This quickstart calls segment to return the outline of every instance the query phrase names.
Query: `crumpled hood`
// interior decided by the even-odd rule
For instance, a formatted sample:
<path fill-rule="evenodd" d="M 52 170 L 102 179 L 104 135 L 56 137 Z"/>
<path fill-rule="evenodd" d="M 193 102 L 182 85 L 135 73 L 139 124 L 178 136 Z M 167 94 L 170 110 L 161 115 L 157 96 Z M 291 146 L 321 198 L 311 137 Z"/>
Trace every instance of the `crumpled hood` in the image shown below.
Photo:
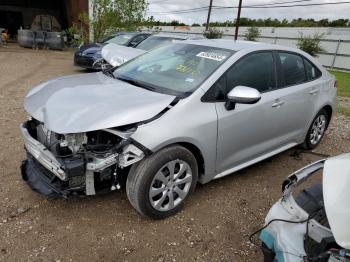
<path fill-rule="evenodd" d="M 138 49 L 136 48 L 117 45 L 117 44 L 110 43 L 105 46 L 102 49 L 101 53 L 103 58 L 110 64 L 114 67 L 119 66 L 124 63 L 142 54 L 146 53 L 146 51 L 144 50 Z"/>
<path fill-rule="evenodd" d="M 98 73 L 80 74 L 54 79 L 39 85 L 31 90 L 25 98 L 24 105 L 25 110 L 34 118 L 44 123 L 46 128 L 57 133 L 63 134 L 68 133 L 78 133 L 120 126 L 147 120 L 158 114 L 174 100 L 174 96 L 153 92 L 121 81 L 107 76 L 100 72 Z"/>

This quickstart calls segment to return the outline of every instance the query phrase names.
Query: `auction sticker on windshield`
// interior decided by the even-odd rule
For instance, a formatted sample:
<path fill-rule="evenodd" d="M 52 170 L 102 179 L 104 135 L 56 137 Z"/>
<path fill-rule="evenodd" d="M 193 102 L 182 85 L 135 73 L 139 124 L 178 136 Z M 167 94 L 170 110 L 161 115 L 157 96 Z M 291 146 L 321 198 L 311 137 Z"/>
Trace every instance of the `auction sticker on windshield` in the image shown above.
<path fill-rule="evenodd" d="M 218 61 L 220 62 L 226 58 L 226 56 L 216 53 L 212 52 L 201 52 L 196 55 L 198 57 L 199 57 L 213 60 Z"/>

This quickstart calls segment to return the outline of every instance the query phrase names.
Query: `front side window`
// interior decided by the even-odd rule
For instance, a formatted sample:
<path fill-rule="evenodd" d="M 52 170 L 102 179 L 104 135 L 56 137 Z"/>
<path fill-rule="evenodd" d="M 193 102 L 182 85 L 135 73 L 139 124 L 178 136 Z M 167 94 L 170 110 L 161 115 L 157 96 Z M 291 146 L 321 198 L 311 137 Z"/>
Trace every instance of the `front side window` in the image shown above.
<path fill-rule="evenodd" d="M 273 56 L 272 52 L 263 52 L 259 53 L 255 53 L 243 58 L 239 61 L 228 71 L 227 76 L 227 83 L 230 90 L 237 86 L 245 86 L 257 89 L 260 92 L 265 92 L 271 90 L 275 88 L 275 72 Z"/>
<path fill-rule="evenodd" d="M 155 91 L 178 95 L 186 95 L 192 92 L 221 65 L 235 52 L 230 50 L 212 47 L 196 45 L 177 43 L 150 51 L 124 64 L 114 71 L 114 76 L 119 79 L 145 87 Z"/>
<path fill-rule="evenodd" d="M 304 82 L 306 82 L 306 77 L 303 60 L 302 57 L 296 54 L 284 52 L 279 52 L 278 55 L 280 62 L 280 87 L 284 87 L 289 86 L 300 84 Z"/>
<path fill-rule="evenodd" d="M 266 92 L 275 89 L 275 66 L 272 52 L 259 52 L 244 57 L 236 63 L 227 71 L 222 75 L 203 97 L 202 101 L 210 102 L 217 101 L 225 101 L 228 93 L 236 86 L 245 86 L 257 89 L 260 92 Z"/>

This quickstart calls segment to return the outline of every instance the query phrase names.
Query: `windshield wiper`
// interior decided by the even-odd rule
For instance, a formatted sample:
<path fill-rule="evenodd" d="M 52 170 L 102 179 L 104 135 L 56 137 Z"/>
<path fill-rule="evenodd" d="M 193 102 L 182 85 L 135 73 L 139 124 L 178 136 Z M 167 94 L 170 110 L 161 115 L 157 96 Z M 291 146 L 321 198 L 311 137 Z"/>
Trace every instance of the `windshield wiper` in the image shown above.
<path fill-rule="evenodd" d="M 139 81 L 134 80 L 129 78 L 126 78 L 118 76 L 114 78 L 116 78 L 116 79 L 126 82 L 135 86 L 136 86 L 152 91 L 156 91 L 156 89 L 155 88 L 144 84 L 139 82 Z"/>

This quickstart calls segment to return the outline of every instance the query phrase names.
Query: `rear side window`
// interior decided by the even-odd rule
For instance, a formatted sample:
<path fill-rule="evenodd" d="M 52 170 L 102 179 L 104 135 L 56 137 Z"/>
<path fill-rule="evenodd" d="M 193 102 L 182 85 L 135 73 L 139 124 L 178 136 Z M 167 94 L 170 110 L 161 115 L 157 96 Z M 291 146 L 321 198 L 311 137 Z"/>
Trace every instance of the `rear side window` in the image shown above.
<path fill-rule="evenodd" d="M 310 81 L 314 80 L 320 77 L 321 75 L 321 73 L 319 69 L 310 62 L 308 60 L 304 59 L 305 66 L 306 72 L 307 80 Z"/>
<path fill-rule="evenodd" d="M 235 87 L 240 85 L 249 87 L 257 89 L 260 92 L 265 92 L 274 89 L 275 85 L 275 75 L 273 55 L 272 52 L 263 52 L 259 53 L 255 53 L 243 58 L 234 65 L 227 73 L 227 85 L 230 90 Z"/>
<path fill-rule="evenodd" d="M 295 54 L 289 53 L 279 52 L 278 55 L 280 62 L 280 87 L 284 87 L 294 85 L 300 84 L 307 81 L 304 65 L 303 58 L 300 56 Z"/>

